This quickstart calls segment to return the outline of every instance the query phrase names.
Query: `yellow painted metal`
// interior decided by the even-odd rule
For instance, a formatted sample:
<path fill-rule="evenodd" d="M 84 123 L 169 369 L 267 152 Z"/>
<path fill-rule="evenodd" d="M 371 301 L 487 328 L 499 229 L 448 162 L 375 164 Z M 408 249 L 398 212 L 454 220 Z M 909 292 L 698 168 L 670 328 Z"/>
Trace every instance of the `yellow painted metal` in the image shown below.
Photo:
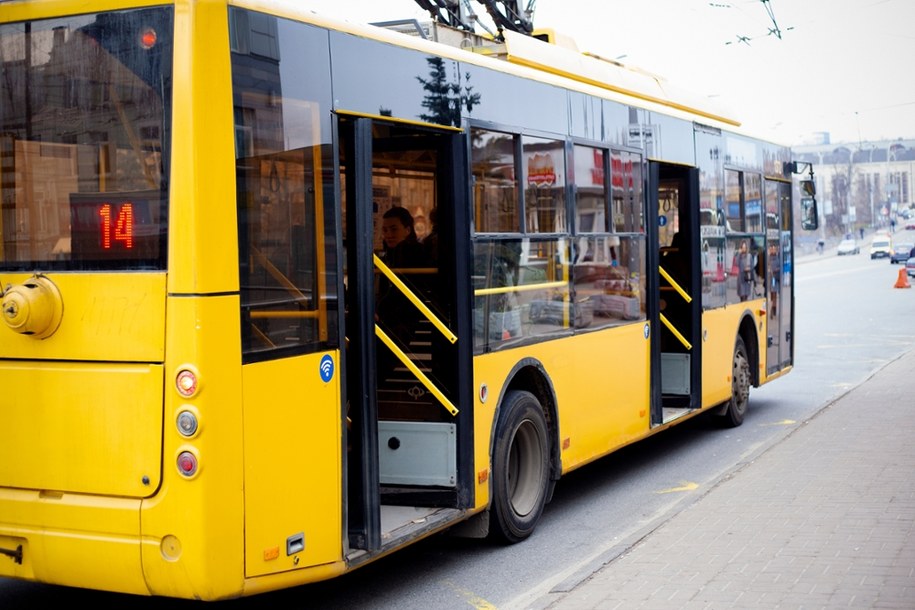
<path fill-rule="evenodd" d="M 457 336 L 453 334 L 450 330 L 394 273 L 378 256 L 373 254 L 373 259 L 375 267 L 381 271 L 398 289 L 433 325 L 441 334 L 453 344 L 457 341 Z"/>
<path fill-rule="evenodd" d="M 687 350 L 691 350 L 692 346 L 690 342 L 680 333 L 668 319 L 667 317 L 660 313 L 659 316 L 661 321 L 679 341 Z"/>
<path fill-rule="evenodd" d="M 0 324 L 0 358 L 48 359 L 80 361 L 162 362 L 163 356 L 163 342 L 165 322 L 165 273 L 94 273 L 88 274 L 48 273 L 47 277 L 57 288 L 64 306 L 59 326 L 53 334 L 45 339 L 39 340 L 18 333 Z M 0 285 L 21 284 L 27 281 L 31 274 L 0 273 Z"/>
<path fill-rule="evenodd" d="M 237 330 L 240 323 L 240 300 L 236 294 L 215 296 L 170 296 L 167 303 L 167 319 L 164 409 L 158 407 L 165 424 L 162 436 L 162 480 L 156 494 L 143 502 L 139 517 L 142 534 L 141 550 L 143 573 L 152 594 L 177 597 L 215 599 L 240 595 L 244 578 L 245 450 L 241 348 Z M 189 366 L 198 372 L 198 390 L 191 398 L 181 397 L 175 386 L 176 374 Z M 181 435 L 176 423 L 178 414 L 187 408 L 198 414 L 199 430 L 191 439 Z M 199 470 L 193 478 L 184 478 L 176 467 L 178 454 L 189 449 L 199 457 Z M 253 409 L 248 417 L 269 417 L 269 413 L 261 413 Z M 280 385 L 290 380 L 278 379 Z"/>
<path fill-rule="evenodd" d="M 702 315 L 702 335 L 703 339 L 702 354 L 702 407 L 715 406 L 731 397 L 732 359 L 740 322 L 747 313 L 758 310 L 764 303 L 763 298 L 752 301 L 731 305 L 721 308 L 705 310 Z M 757 329 L 756 341 L 759 346 L 765 346 L 764 331 Z M 760 357 L 760 366 L 764 366 L 764 358 Z"/>
<path fill-rule="evenodd" d="M 533 284 L 525 284 L 514 286 L 496 287 L 492 288 L 478 289 L 474 291 L 474 296 L 483 296 L 492 295 L 533 291 L 557 288 L 568 288 L 569 285 L 567 281 L 553 281 L 551 282 L 544 282 Z"/>
<path fill-rule="evenodd" d="M 375 334 L 413 374 L 439 401 L 452 415 L 457 415 L 459 411 L 454 405 L 416 365 L 412 361 L 377 324 L 375 327 Z"/>
<path fill-rule="evenodd" d="M 0 23 L 9 21 L 10 22 L 78 14 L 87 12 L 84 0 L 45 0 L 41 2 L 30 0 L 3 2 L 3 9 L 0 13 Z M 168 3 L 155 0 L 93 0 L 91 10 L 99 12 L 130 8 L 149 6 L 159 6 Z"/>
<path fill-rule="evenodd" d="M 175 3 L 175 35 L 173 77 L 172 137 L 168 253 L 169 268 L 168 289 L 170 294 L 199 294 L 233 292 L 239 289 L 238 266 L 229 262 L 238 260 L 235 170 L 235 130 L 227 10 L 225 2 L 218 0 L 185 1 Z"/>
<path fill-rule="evenodd" d="M 551 381 L 558 402 L 559 446 L 568 438 L 568 446 L 561 454 L 563 472 L 567 472 L 651 433 L 649 407 L 650 401 L 649 370 L 650 342 L 644 333 L 644 323 L 633 323 L 618 327 L 486 354 L 474 357 L 474 386 L 476 397 L 474 417 L 474 471 L 479 472 L 490 466 L 490 453 L 498 400 L 508 375 L 522 358 L 539 362 Z M 489 497 L 488 480 L 475 480 L 477 506 L 485 505 Z M 478 389 L 485 383 L 488 388 L 488 399 L 482 402 Z"/>
<path fill-rule="evenodd" d="M 138 549 L 141 539 L 137 515 L 141 500 L 84 494 L 71 494 L 22 489 L 0 488 L 0 548 L 23 547 L 22 564 L 0 557 L 0 577 L 22 578 L 81 588 L 90 587 L 139 595 L 149 594 L 143 578 Z"/>
<path fill-rule="evenodd" d="M 690 295 L 676 282 L 662 266 L 659 266 L 659 270 L 661 274 L 687 303 L 691 303 L 692 299 Z"/>
<path fill-rule="evenodd" d="M 8 431 L 0 445 L 0 481 L 9 487 L 128 497 L 145 497 L 154 494 L 160 478 L 161 407 L 163 370 L 161 365 L 20 360 L 2 360 L 0 364 L 0 386 L 3 390 L 4 407 L 0 411 L 0 430 Z"/>
<path fill-rule="evenodd" d="M 322 357 L 329 353 L 339 371 L 340 352 L 323 352 L 295 357 L 245 365 L 242 372 L 243 399 L 246 416 L 244 421 L 245 489 L 245 576 L 251 577 L 342 561 L 342 438 L 342 411 L 338 373 L 328 382 L 323 381 L 319 369 Z M 300 533 L 304 536 L 304 549 L 300 552 L 287 556 L 286 539 Z"/>

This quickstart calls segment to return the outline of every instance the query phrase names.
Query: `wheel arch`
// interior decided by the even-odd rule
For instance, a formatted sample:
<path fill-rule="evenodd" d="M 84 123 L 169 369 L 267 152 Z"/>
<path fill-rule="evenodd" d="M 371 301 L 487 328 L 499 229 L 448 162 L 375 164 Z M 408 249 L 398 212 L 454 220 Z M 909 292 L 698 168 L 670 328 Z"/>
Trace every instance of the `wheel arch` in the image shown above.
<path fill-rule="evenodd" d="M 752 313 L 748 311 L 742 317 L 738 329 L 737 335 L 743 340 L 749 362 L 751 383 L 752 387 L 759 387 L 760 380 L 759 373 L 759 364 L 760 360 L 759 345 L 759 338 Z"/>
<path fill-rule="evenodd" d="M 516 363 L 508 375 L 499 395 L 492 423 L 489 452 L 491 460 L 495 447 L 497 431 L 504 399 L 510 391 L 521 390 L 529 392 L 535 396 L 542 407 L 547 424 L 549 439 L 550 484 L 547 494 L 547 502 L 550 501 L 555 483 L 562 474 L 559 441 L 558 404 L 552 380 L 541 362 L 534 358 L 525 358 Z"/>

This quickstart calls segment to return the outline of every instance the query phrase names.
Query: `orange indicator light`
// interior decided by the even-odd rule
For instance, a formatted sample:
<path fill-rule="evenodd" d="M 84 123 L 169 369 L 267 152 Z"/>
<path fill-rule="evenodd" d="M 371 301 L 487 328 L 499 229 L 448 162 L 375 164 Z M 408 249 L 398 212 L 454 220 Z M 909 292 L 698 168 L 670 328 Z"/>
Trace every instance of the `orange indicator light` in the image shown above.
<path fill-rule="evenodd" d="M 145 49 L 150 49 L 156 44 L 157 40 L 157 34 L 155 30 L 151 28 L 146 28 L 141 32 L 140 37 L 140 45 Z"/>

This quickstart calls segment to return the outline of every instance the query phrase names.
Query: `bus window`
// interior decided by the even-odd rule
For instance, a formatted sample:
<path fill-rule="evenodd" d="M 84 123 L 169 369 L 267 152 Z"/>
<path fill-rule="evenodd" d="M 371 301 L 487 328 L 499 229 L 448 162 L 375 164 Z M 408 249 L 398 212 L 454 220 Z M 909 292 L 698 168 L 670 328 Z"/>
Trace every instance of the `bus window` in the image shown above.
<path fill-rule="evenodd" d="M 588 328 L 600 328 L 645 319 L 644 260 L 642 255 L 641 236 L 607 235 L 603 236 L 581 236 L 576 239 L 576 262 L 574 268 L 574 301 L 579 308 L 587 307 L 588 311 L 581 312 L 578 317 L 593 316 Z"/>
<path fill-rule="evenodd" d="M 573 167 L 574 186 L 575 232 L 580 233 L 605 233 L 608 229 L 608 201 L 606 180 L 608 157 L 607 151 L 576 144 L 573 148 L 573 157 L 571 163 Z"/>
<path fill-rule="evenodd" d="M 231 24 L 233 82 L 235 103 L 240 275 L 243 355 L 245 362 L 320 350 L 336 344 L 335 277 L 333 270 L 333 210 L 326 170 L 333 167 L 328 126 L 321 110 L 329 108 L 329 102 L 315 93 L 308 95 L 299 86 L 298 57 L 327 55 L 325 37 L 315 28 L 269 16 L 233 10 Z M 327 65 L 316 61 L 308 72 L 311 82 L 328 82 Z M 313 92 L 328 91 L 322 87 L 314 87 Z"/>
<path fill-rule="evenodd" d="M 0 81 L 0 193 L 3 203 L 0 215 L 0 269 L 144 270 L 165 268 L 166 251 L 167 167 L 170 147 L 169 132 L 171 85 L 171 9 L 157 8 L 32 21 L 23 29 L 22 24 L 0 25 L 0 60 L 3 64 L 3 77 Z M 54 87 L 43 85 L 53 79 Z"/>
<path fill-rule="evenodd" d="M 564 191 L 565 185 L 564 142 L 524 136 L 522 140 L 523 161 L 522 169 L 525 188 L 525 231 L 529 233 L 556 233 L 566 231 Z"/>
<path fill-rule="evenodd" d="M 471 130 L 473 189 L 475 230 L 479 233 L 491 232 L 500 233 L 519 232 L 520 228 L 517 181 L 515 171 L 515 136 L 477 128 Z"/>
<path fill-rule="evenodd" d="M 760 175 L 756 174 L 746 173 L 744 180 L 745 210 L 745 215 L 746 231 L 749 233 L 760 233 L 764 230 L 762 222 L 762 180 Z"/>
<path fill-rule="evenodd" d="M 642 201 L 642 186 L 641 155 L 620 151 L 611 151 L 611 177 L 613 228 L 616 232 L 643 233 L 645 228 Z"/>
<path fill-rule="evenodd" d="M 731 231 L 742 232 L 745 230 L 743 209 L 744 205 L 743 192 L 743 173 L 732 170 L 725 170 L 726 180 L 725 191 L 726 197 L 725 210 L 727 225 Z"/>

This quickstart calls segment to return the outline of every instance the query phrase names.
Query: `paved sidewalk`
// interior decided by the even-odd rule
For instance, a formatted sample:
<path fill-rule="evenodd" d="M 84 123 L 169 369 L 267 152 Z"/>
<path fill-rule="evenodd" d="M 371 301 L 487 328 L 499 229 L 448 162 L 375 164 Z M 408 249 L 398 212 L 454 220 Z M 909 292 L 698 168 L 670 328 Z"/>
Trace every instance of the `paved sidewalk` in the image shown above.
<path fill-rule="evenodd" d="M 530 607 L 562 610 L 631 608 L 668 609 L 876 608 L 915 609 L 915 353 L 914 349 L 896 359 L 805 422 L 783 440 L 723 480 L 681 512 L 631 545 L 629 549 L 609 555 L 588 577 L 560 585 Z"/>

